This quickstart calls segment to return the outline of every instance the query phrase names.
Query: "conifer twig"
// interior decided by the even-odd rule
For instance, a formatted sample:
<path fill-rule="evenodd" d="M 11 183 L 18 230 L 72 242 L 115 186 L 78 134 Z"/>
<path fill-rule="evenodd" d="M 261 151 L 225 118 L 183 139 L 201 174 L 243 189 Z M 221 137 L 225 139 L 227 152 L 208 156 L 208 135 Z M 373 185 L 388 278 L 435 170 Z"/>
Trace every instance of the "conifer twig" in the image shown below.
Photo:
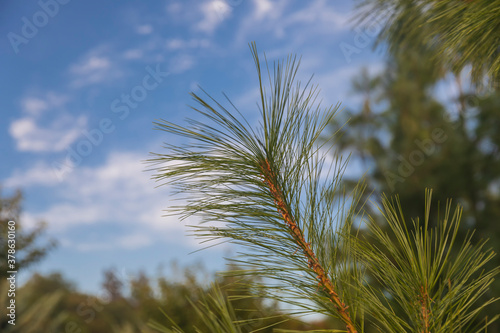
<path fill-rule="evenodd" d="M 188 119 L 189 126 L 185 127 L 165 121 L 157 122 L 158 129 L 187 138 L 181 145 L 167 144 L 169 154 L 156 154 L 151 163 L 163 165 L 155 168 L 158 172 L 153 178 L 173 185 L 178 192 L 187 194 L 186 204 L 174 208 L 185 218 L 195 215 L 202 217 L 202 223 L 193 227 L 197 236 L 209 240 L 227 241 L 244 246 L 237 259 L 229 259 L 241 268 L 234 275 L 252 275 L 266 278 L 266 284 L 256 283 L 252 288 L 264 290 L 269 298 L 287 303 L 299 309 L 296 314 L 321 313 L 338 319 L 346 325 L 348 333 L 357 333 L 358 295 L 352 284 L 362 278 L 361 268 L 355 265 L 347 242 L 341 240 L 341 234 L 347 232 L 345 227 L 357 214 L 361 188 L 347 196 L 340 186 L 346 162 L 337 154 L 327 171 L 323 169 L 329 150 L 319 139 L 338 109 L 336 105 L 324 109 L 315 103 L 318 92 L 309 82 L 304 86 L 295 80 L 300 60 L 295 56 L 276 62 L 272 68 L 266 63 L 269 79 L 269 87 L 264 82 L 256 47 L 252 44 L 251 49 L 257 69 L 261 99 L 258 106 L 261 116 L 260 126 L 254 129 L 231 102 L 233 109 L 229 110 L 207 94 L 209 99 L 192 94 L 199 107 L 194 109 L 204 117 L 204 121 Z"/>
<path fill-rule="evenodd" d="M 472 246 L 470 234 L 456 251 L 455 246 L 461 215 L 461 207 L 451 212 L 451 202 L 447 203 L 444 216 L 438 215 L 436 228 L 429 228 L 431 191 L 426 192 L 425 219 L 413 219 L 412 229 L 406 222 L 399 202 L 384 198 L 381 212 L 388 225 L 385 230 L 371 218 L 366 223 L 367 239 L 353 234 L 353 224 L 359 222 L 360 197 L 364 188 L 362 184 L 348 197 L 340 186 L 344 167 L 339 155 L 326 176 L 323 167 L 328 152 L 321 151 L 318 139 L 335 114 L 337 107 L 324 110 L 312 106 L 316 96 L 315 89 L 294 84 L 298 64 L 295 57 L 276 63 L 272 72 L 268 69 L 270 85 L 267 93 L 263 82 L 256 47 L 251 45 L 259 77 L 261 124 L 255 131 L 244 118 L 235 117 L 236 108 L 230 111 L 211 97 L 212 105 L 196 94 L 191 94 L 201 109 L 196 109 L 207 121 L 187 120 L 190 126 L 185 127 L 165 121 L 157 122 L 158 129 L 188 139 L 180 145 L 168 144 L 169 154 L 156 154 L 151 162 L 158 165 L 155 179 L 174 186 L 177 191 L 189 195 L 184 205 L 176 207 L 184 218 L 196 215 L 203 217 L 202 224 L 195 226 L 195 234 L 208 240 L 228 240 L 245 248 L 233 262 L 243 267 L 234 275 L 251 275 L 269 279 L 251 286 L 265 291 L 266 297 L 301 308 L 300 315 L 309 312 L 326 314 L 343 321 L 348 333 L 364 332 L 364 319 L 367 314 L 381 333 L 413 332 L 426 333 L 446 333 L 458 331 L 479 332 L 475 320 L 481 310 L 498 300 L 494 298 L 484 301 L 480 299 L 486 292 L 500 269 L 485 271 L 485 264 L 493 258 L 494 252 L 484 249 L 485 241 Z M 366 278 L 366 272 L 382 287 L 377 290 Z M 498 319 L 499 315 L 486 320 L 483 328 Z M 221 332 L 215 325 L 211 332 Z"/>
<path fill-rule="evenodd" d="M 264 182 L 267 185 L 280 214 L 292 233 L 292 235 L 304 253 L 308 261 L 309 268 L 311 268 L 316 274 L 320 284 L 327 292 L 329 294 L 330 300 L 335 306 L 341 318 L 345 323 L 349 333 L 358 333 L 347 311 L 348 306 L 341 300 L 332 283 L 326 274 L 324 269 L 317 258 L 309 243 L 305 241 L 302 231 L 295 221 L 287 208 L 284 197 L 279 187 L 276 182 L 276 178 L 274 173 L 268 160 L 265 160 L 261 165 Z"/>
<path fill-rule="evenodd" d="M 429 328 L 429 320 L 430 312 L 428 304 L 429 300 L 429 296 L 427 291 L 427 287 L 421 286 L 420 305 L 421 303 L 421 313 L 423 324 L 423 328 L 422 333 L 430 333 Z"/>

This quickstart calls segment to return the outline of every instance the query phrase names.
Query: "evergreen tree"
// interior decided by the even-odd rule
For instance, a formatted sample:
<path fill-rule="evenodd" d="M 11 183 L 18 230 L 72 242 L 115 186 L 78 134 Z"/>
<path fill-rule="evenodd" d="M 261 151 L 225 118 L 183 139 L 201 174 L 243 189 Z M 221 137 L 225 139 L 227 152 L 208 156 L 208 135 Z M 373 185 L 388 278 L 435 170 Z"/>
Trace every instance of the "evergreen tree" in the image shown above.
<path fill-rule="evenodd" d="M 384 24 L 379 36 L 379 43 L 388 42 L 390 53 L 394 55 L 401 50 L 407 50 L 424 46 L 429 50 L 426 60 L 430 68 L 438 69 L 437 64 L 441 64 L 457 75 L 464 69 L 470 66 L 472 81 L 481 87 L 487 78 L 487 86 L 500 89 L 500 0 L 452 0 L 448 1 L 434 0 L 358 0 L 361 21 L 369 26 L 373 24 L 373 19 Z"/>
<path fill-rule="evenodd" d="M 111 301 L 115 301 L 123 298 L 122 291 L 123 287 L 123 283 L 119 277 L 113 269 L 108 269 L 104 271 L 104 281 L 102 286 L 110 300 Z"/>
<path fill-rule="evenodd" d="M 9 294 L 11 291 L 9 280 L 5 279 L 0 280 L 0 305 L 3 309 L 7 309 L 6 314 L 2 309 L 2 316 L 0 319 L 0 331 L 4 333 L 27 333 L 50 332 L 58 332 L 57 329 L 63 327 L 69 313 L 61 306 L 63 297 L 66 294 L 68 285 L 62 283 L 61 276 L 55 274 L 42 281 L 46 283 L 40 285 L 35 283 L 41 281 L 40 276 L 34 275 L 30 281 L 20 288 L 16 289 L 14 298 Z M 15 299 L 15 307 L 14 318 L 7 316 L 11 312 L 7 307 L 11 305 L 10 300 Z"/>
<path fill-rule="evenodd" d="M 41 223 L 31 231 L 23 231 L 22 220 L 20 220 L 22 208 L 21 204 L 22 200 L 22 193 L 18 190 L 11 196 L 3 197 L 0 188 L 0 249 L 1 253 L 0 258 L 0 278 L 3 279 L 8 276 L 7 271 L 19 270 L 23 270 L 36 263 L 42 259 L 55 245 L 55 241 L 50 240 L 44 245 L 37 244 L 45 229 L 45 224 Z M 9 247 L 8 239 L 14 240 L 13 236 L 15 236 L 15 269 L 9 268 L 7 258 Z M 10 230 L 11 234 L 9 238 L 9 221 L 15 221 L 14 225 L 15 230 Z M 14 247 L 13 241 L 9 244 Z"/>

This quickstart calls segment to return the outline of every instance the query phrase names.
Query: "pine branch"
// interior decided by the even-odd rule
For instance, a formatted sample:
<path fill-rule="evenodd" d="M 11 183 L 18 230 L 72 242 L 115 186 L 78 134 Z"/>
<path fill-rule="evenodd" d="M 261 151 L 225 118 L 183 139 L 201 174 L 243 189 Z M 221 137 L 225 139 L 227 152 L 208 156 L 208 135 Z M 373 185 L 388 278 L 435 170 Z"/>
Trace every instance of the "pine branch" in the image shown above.
<path fill-rule="evenodd" d="M 461 216 L 460 206 L 451 215 L 451 202 L 447 203 L 444 216 L 438 216 L 439 222 L 436 228 L 429 228 L 431 201 L 431 190 L 426 193 L 425 215 L 423 221 L 415 219 L 411 231 L 406 226 L 402 208 L 397 200 L 392 201 L 384 197 L 382 212 L 387 222 L 388 230 L 383 230 L 381 226 L 372 221 L 368 224 L 370 231 L 370 239 L 354 239 L 353 241 L 359 260 L 367 266 L 370 273 L 379 282 L 386 294 L 363 286 L 359 286 L 364 294 L 366 310 L 377 322 L 384 332 L 394 332 L 445 333 L 458 331 L 471 332 L 479 332 L 480 327 L 474 326 L 474 320 L 484 308 L 500 299 L 494 298 L 483 302 L 479 301 L 500 271 L 499 267 L 489 271 L 484 271 L 484 265 L 494 257 L 493 251 L 483 249 L 485 241 L 473 246 L 470 235 L 458 249 L 455 244 Z M 391 310 L 387 295 L 401 306 L 403 313 L 398 316 Z M 485 328 L 500 316 L 486 320 Z"/>
<path fill-rule="evenodd" d="M 283 195 L 276 181 L 277 180 L 275 175 L 271 168 L 270 162 L 266 160 L 261 165 L 264 182 L 268 187 L 276 205 L 278 210 L 300 248 L 301 248 L 308 261 L 308 265 L 316 274 L 320 285 L 325 288 L 330 297 L 330 301 L 334 303 L 341 318 L 346 325 L 349 333 L 358 333 L 347 310 L 348 307 L 342 302 L 337 293 L 334 286 L 328 277 L 324 269 L 319 262 L 314 252 L 311 248 L 310 244 L 305 241 L 302 231 L 294 220 L 289 211 Z"/>
<path fill-rule="evenodd" d="M 188 138 L 183 146 L 166 145 L 169 154 L 156 154 L 151 163 L 158 164 L 156 180 L 173 185 L 176 191 L 187 194 L 185 205 L 173 209 L 184 219 L 198 214 L 203 219 L 200 225 L 194 226 L 195 234 L 209 241 L 228 241 L 243 245 L 247 252 L 241 253 L 240 259 L 232 259 L 242 270 L 236 273 L 244 275 L 256 275 L 276 281 L 276 285 L 254 286 L 265 289 L 267 297 L 301 307 L 307 311 L 323 313 L 341 319 L 350 333 L 356 333 L 357 295 L 350 285 L 351 281 L 361 278 L 360 268 L 353 264 L 348 243 L 341 241 L 339 236 L 344 230 L 347 221 L 355 219 L 360 196 L 357 189 L 349 196 L 342 192 L 341 178 L 347 163 L 337 155 L 329 169 L 323 168 L 330 151 L 318 139 L 333 117 L 338 107 L 322 109 L 315 102 L 318 90 L 308 82 L 304 87 L 295 82 L 299 61 L 291 55 L 285 62 L 277 62 L 271 70 L 266 64 L 270 80 L 268 89 L 264 83 L 256 48 L 252 44 L 252 51 L 259 76 L 261 121 L 260 128 L 254 130 L 236 109 L 230 111 L 210 96 L 208 101 L 197 95 L 191 94 L 201 108 L 194 108 L 205 120 L 188 120 L 189 128 L 163 121 L 157 123 L 159 129 Z M 306 300 L 317 305 L 312 307 Z"/>
<path fill-rule="evenodd" d="M 435 229 L 429 228 L 431 193 L 427 192 L 424 221 L 415 218 L 411 231 L 399 203 L 384 197 L 382 214 L 387 222 L 387 231 L 371 219 L 367 224 L 369 239 L 358 238 L 353 226 L 364 221 L 359 214 L 365 203 L 360 202 L 364 188 L 361 183 L 347 196 L 341 182 L 346 163 L 338 154 L 326 173 L 325 167 L 328 150 L 317 142 L 323 130 L 331 121 L 337 108 L 322 109 L 313 106 L 316 95 L 315 88 L 294 83 L 298 65 L 295 57 L 289 57 L 286 63 L 279 62 L 269 71 L 270 85 L 266 93 L 256 49 L 252 44 L 252 51 L 259 76 L 261 124 L 255 131 L 236 109 L 231 112 L 208 95 L 210 103 L 197 95 L 192 95 L 201 108 L 193 108 L 206 118 L 202 121 L 188 119 L 189 128 L 163 121 L 157 123 L 159 129 L 185 138 L 183 146 L 166 145 L 170 153 L 155 155 L 156 180 L 173 185 L 176 191 L 187 195 L 185 204 L 174 208 L 184 219 L 198 214 L 204 220 L 194 227 L 195 234 L 207 241 L 229 241 L 243 246 L 239 257 L 231 260 L 242 269 L 231 274 L 258 275 L 265 282 L 251 286 L 268 297 L 301 308 L 300 313 L 322 313 L 342 320 L 348 333 L 364 332 L 364 319 L 366 315 L 382 333 L 418 332 L 423 333 L 473 332 L 481 328 L 473 322 L 482 310 L 499 299 L 479 302 L 500 269 L 483 272 L 485 265 L 495 254 L 491 251 L 484 251 L 484 241 L 473 247 L 470 235 L 457 250 L 455 245 L 461 216 L 460 207 L 452 215 L 450 202 Z M 367 270 L 383 288 L 376 290 L 367 281 Z M 485 320 L 485 328 L 499 316 Z M 396 304 L 401 313 L 394 309 Z"/>

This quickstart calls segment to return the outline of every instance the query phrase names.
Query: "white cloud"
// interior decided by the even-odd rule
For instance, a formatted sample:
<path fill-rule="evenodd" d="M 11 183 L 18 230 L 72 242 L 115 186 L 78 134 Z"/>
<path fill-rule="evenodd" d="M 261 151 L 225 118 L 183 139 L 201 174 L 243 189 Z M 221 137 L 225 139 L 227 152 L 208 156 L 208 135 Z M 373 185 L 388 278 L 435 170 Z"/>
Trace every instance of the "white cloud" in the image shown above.
<path fill-rule="evenodd" d="M 70 70 L 74 73 L 79 74 L 88 74 L 89 72 L 101 70 L 105 70 L 110 68 L 110 62 L 107 58 L 103 57 L 95 56 L 90 56 L 82 62 L 78 64 L 73 65 Z"/>
<path fill-rule="evenodd" d="M 19 151 L 32 152 L 58 152 L 63 150 L 76 140 L 81 134 L 86 127 L 87 119 L 83 116 L 76 118 L 66 114 L 62 114 L 56 120 L 44 127 L 38 124 L 38 118 L 27 116 L 13 121 L 10 126 L 9 132 L 16 141 L 16 147 Z"/>
<path fill-rule="evenodd" d="M 126 51 L 125 51 L 123 55 L 124 58 L 129 60 L 140 59 L 143 57 L 143 51 L 140 49 L 131 49 Z"/>
<path fill-rule="evenodd" d="M 35 214 L 48 222 L 52 230 L 63 231 L 69 227 L 79 225 L 86 225 L 96 223 L 102 220 L 103 216 L 101 214 L 102 212 L 98 205 L 94 205 L 84 204 L 83 199 L 81 203 L 68 201 L 59 203 L 47 208 L 45 211 Z"/>
<path fill-rule="evenodd" d="M 253 10 L 248 14 L 240 25 L 236 39 L 238 43 L 245 43 L 249 40 L 255 39 L 255 34 L 272 34 L 277 38 L 282 38 L 286 36 L 294 37 L 291 41 L 295 44 L 309 40 L 314 37 L 326 34 L 331 35 L 349 29 L 350 14 L 335 8 L 336 3 L 331 1 L 321 0 L 309 1 L 300 3 L 301 8 L 291 10 L 290 1 L 282 0 L 271 1 L 269 0 L 253 0 Z"/>
<path fill-rule="evenodd" d="M 252 110 L 253 109 L 257 107 L 257 105 L 260 105 L 261 101 L 260 89 L 258 87 L 254 87 L 256 88 L 248 89 L 240 95 L 235 97 L 234 99 L 234 103 L 236 107 L 243 110 L 248 109 Z"/>
<path fill-rule="evenodd" d="M 271 33 L 278 37 L 282 37 L 284 33 L 283 29 L 285 17 L 284 17 L 283 13 L 287 5 L 287 1 L 279 0 L 272 2 L 272 3 L 266 0 L 252 0 L 253 10 L 247 14 L 239 26 L 236 39 L 237 43 L 246 43 L 253 38 L 255 34 L 262 33 Z"/>
<path fill-rule="evenodd" d="M 58 182 L 46 164 L 39 163 L 27 170 L 14 172 L 12 176 L 5 180 L 5 184 L 13 187 L 22 186 L 26 188 L 33 186 L 43 186 L 49 189 L 55 203 L 40 211 L 34 212 L 27 212 L 32 216 L 37 216 L 48 222 L 51 230 L 62 233 L 75 226 L 107 223 L 111 224 L 116 223 L 144 228 L 145 231 L 184 232 L 183 223 L 178 222 L 176 217 L 163 218 L 164 211 L 168 204 L 168 198 L 165 187 L 155 188 L 156 184 L 150 179 L 150 174 L 144 172 L 146 167 L 143 161 L 148 157 L 140 154 L 128 152 L 111 153 L 104 164 L 96 167 L 76 167 L 71 174 L 66 177 L 64 182 Z M 143 238 L 130 241 L 138 246 L 146 242 Z M 44 173 L 48 179 L 43 178 Z"/>
<path fill-rule="evenodd" d="M 379 74 L 385 69 L 385 63 L 382 61 L 332 68 L 326 63 L 328 60 L 320 56 L 316 57 L 303 58 L 296 78 L 304 85 L 310 79 L 312 74 L 314 74 L 311 81 L 311 86 L 317 86 L 318 90 L 318 97 L 317 102 L 324 108 L 341 103 L 341 108 L 346 107 L 357 107 L 362 101 L 362 96 L 356 95 L 352 93 L 352 80 L 359 75 L 363 66 L 366 68 L 370 76 L 374 76 Z M 237 108 L 244 110 L 256 110 L 256 104 L 260 104 L 260 91 L 257 87 L 248 88 L 241 94 L 231 98 Z M 255 116 L 256 113 L 249 113 L 247 117 Z M 275 57 L 268 54 L 268 59 L 272 59 Z M 282 54 L 277 54 L 276 58 L 282 57 Z"/>
<path fill-rule="evenodd" d="M 174 74 L 178 74 L 186 71 L 190 69 L 194 66 L 195 61 L 194 63 L 193 57 L 186 54 L 183 54 L 172 58 L 169 64 L 169 66 L 168 71 Z"/>
<path fill-rule="evenodd" d="M 138 34 L 145 35 L 151 34 L 153 31 L 153 27 L 151 25 L 147 24 L 143 25 L 141 25 L 136 28 L 136 31 Z"/>
<path fill-rule="evenodd" d="M 75 242 L 65 237 L 60 237 L 60 242 L 63 247 L 74 249 L 81 252 L 96 252 L 110 250 L 120 249 L 133 250 L 149 246 L 154 243 L 154 236 L 147 232 L 136 231 L 138 232 L 130 233 L 103 241 L 91 241 L 93 240 L 79 241 Z"/>
<path fill-rule="evenodd" d="M 79 137 L 86 126 L 87 120 L 85 116 L 78 117 L 71 115 L 64 111 L 65 104 L 70 100 L 69 96 L 64 95 L 52 92 L 47 92 L 42 94 L 31 95 L 23 98 L 20 102 L 21 110 L 24 116 L 11 122 L 9 128 L 9 132 L 16 142 L 16 149 L 20 151 L 29 152 L 55 152 L 62 151 Z"/>
<path fill-rule="evenodd" d="M 128 249 L 136 249 L 140 248 L 145 247 L 153 243 L 152 236 L 145 233 L 139 234 L 135 233 L 122 236 L 112 240 L 106 241 L 82 242 L 75 243 L 67 239 L 63 239 L 62 245 L 66 247 L 70 247 L 82 252 L 92 252 L 115 249 L 117 248 Z"/>
<path fill-rule="evenodd" d="M 268 0 L 256 0 L 254 1 L 255 7 L 255 14 L 256 18 L 260 19 L 272 12 L 273 6 L 273 4 Z"/>
<path fill-rule="evenodd" d="M 79 63 L 71 66 L 70 69 L 70 73 L 73 74 L 74 78 L 72 82 L 72 86 L 78 87 L 101 82 L 106 80 L 108 72 L 109 72 L 111 65 L 110 61 L 104 57 L 100 57 L 90 56 Z"/>
<path fill-rule="evenodd" d="M 11 176 L 4 181 L 4 186 L 12 188 L 22 188 L 26 186 L 32 186 L 36 185 L 51 186 L 59 183 L 59 179 L 50 166 L 42 162 L 38 162 L 29 169 L 22 172 L 19 170 L 15 170 Z"/>
<path fill-rule="evenodd" d="M 21 108 L 23 113 L 36 117 L 41 115 L 45 111 L 52 108 L 61 107 L 69 100 L 69 97 L 64 95 L 53 93 L 55 92 L 46 92 L 43 97 L 35 96 L 30 96 L 26 97 L 21 100 Z"/>
<path fill-rule="evenodd" d="M 62 243 L 63 246 L 73 248 L 81 252 L 91 252 L 109 250 L 115 248 L 116 248 L 115 244 L 111 244 L 111 242 L 83 242 L 75 243 L 69 240 L 65 240 Z"/>
<path fill-rule="evenodd" d="M 36 217 L 32 214 L 28 212 L 24 211 L 21 212 L 20 220 L 22 221 L 22 225 L 26 230 L 30 230 L 34 229 L 39 226 L 40 221 L 44 221 L 41 219 Z"/>
<path fill-rule="evenodd" d="M 21 111 L 25 115 L 11 122 L 9 129 L 9 133 L 15 141 L 17 150 L 27 152 L 58 152 L 63 150 L 77 139 L 86 127 L 87 119 L 84 115 L 78 117 L 71 115 L 64 111 L 65 104 L 70 100 L 69 96 L 64 95 L 51 92 L 46 93 L 33 95 L 25 97 L 20 101 Z"/>
<path fill-rule="evenodd" d="M 178 50 L 182 50 L 200 48 L 205 48 L 210 46 L 210 41 L 207 39 L 195 39 L 185 40 L 177 38 L 173 38 L 175 39 L 171 39 L 167 40 L 166 44 L 166 48 L 171 51 Z"/>
<path fill-rule="evenodd" d="M 42 112 L 46 110 L 48 106 L 47 102 L 39 98 L 33 97 L 29 97 L 31 98 L 27 98 L 22 101 L 22 107 L 24 111 L 32 115 L 38 115 Z"/>
<path fill-rule="evenodd" d="M 146 246 L 151 244 L 151 238 L 144 234 L 131 234 L 118 238 L 117 243 L 120 247 L 130 249 L 134 249 Z"/>
<path fill-rule="evenodd" d="M 213 33 L 217 27 L 219 25 L 226 19 L 230 16 L 231 12 L 231 8 L 227 2 L 222 0 L 215 0 L 213 1 L 206 2 L 201 5 L 200 9 L 203 16 L 202 20 L 197 25 L 198 30 L 200 30 L 209 34 Z"/>
<path fill-rule="evenodd" d="M 117 67 L 116 62 L 111 62 L 107 47 L 97 47 L 86 54 L 76 63 L 71 65 L 69 68 L 69 72 L 71 79 L 70 85 L 75 88 L 79 88 L 90 85 L 106 82 L 112 82 L 116 79 L 122 76 L 122 72 Z"/>
<path fill-rule="evenodd" d="M 309 5 L 287 17 L 286 21 L 286 25 L 289 26 L 305 23 L 314 23 L 314 27 L 317 28 L 320 24 L 320 31 L 336 32 L 349 29 L 349 23 L 352 18 L 352 13 L 344 13 L 337 10 L 330 4 L 332 3 L 325 0 L 316 0 Z"/>

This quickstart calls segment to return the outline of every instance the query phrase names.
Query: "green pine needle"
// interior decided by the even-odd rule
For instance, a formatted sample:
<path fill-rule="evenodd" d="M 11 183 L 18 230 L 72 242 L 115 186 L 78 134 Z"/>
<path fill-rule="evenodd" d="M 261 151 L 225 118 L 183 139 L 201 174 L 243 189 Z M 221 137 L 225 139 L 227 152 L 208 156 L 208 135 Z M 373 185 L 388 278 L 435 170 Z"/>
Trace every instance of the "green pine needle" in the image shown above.
<path fill-rule="evenodd" d="M 288 57 L 286 62 L 278 62 L 271 68 L 266 64 L 270 83 L 264 84 L 256 48 L 252 43 L 251 49 L 257 69 L 261 96 L 259 104 L 261 123 L 253 129 L 231 102 L 231 111 L 208 95 L 206 99 L 192 93 L 198 107 L 192 107 L 205 119 L 199 120 L 187 119 L 187 128 L 163 120 L 156 123 L 158 129 L 186 138 L 181 146 L 166 144 L 167 154 L 155 154 L 150 161 L 156 171 L 154 178 L 161 183 L 173 186 L 176 191 L 185 195 L 185 204 L 171 209 L 185 219 L 195 215 L 201 217 L 202 223 L 193 227 L 195 235 L 205 240 L 219 242 L 230 241 L 243 247 L 242 253 L 230 260 L 241 269 L 230 274 L 259 276 L 264 282 L 249 286 L 257 293 L 298 308 L 297 314 L 320 313 L 339 319 L 344 323 L 347 333 L 364 332 L 364 318 L 368 318 L 380 332 L 417 332 L 421 333 L 475 332 L 481 328 L 475 324 L 480 311 L 496 300 L 480 301 L 499 270 L 484 272 L 484 266 L 494 255 L 492 251 L 484 250 L 484 242 L 473 246 L 470 237 L 455 251 L 461 212 L 459 207 L 451 214 L 451 203 L 447 204 L 444 215 L 435 229 L 429 228 L 431 191 L 427 195 L 424 219 L 413 220 L 413 228 L 409 229 L 398 201 L 383 200 L 383 211 L 388 228 L 384 229 L 368 217 L 369 222 L 364 223 L 362 195 L 365 185 L 361 181 L 352 193 L 345 193 L 341 177 L 348 163 L 334 151 L 333 163 L 327 163 L 332 150 L 318 139 L 334 116 L 339 106 L 322 109 L 316 104 L 317 89 L 308 83 L 304 86 L 295 81 L 300 60 L 293 56 Z M 212 313 L 202 306 L 199 311 L 214 333 L 223 326 L 232 333 L 231 311 L 229 307 L 216 306 L 223 315 Z M 364 224 L 368 232 L 369 238 L 362 238 L 357 234 Z M 377 279 L 381 289 L 375 289 L 368 279 Z M 225 304 L 221 299 L 212 297 L 211 304 Z M 483 322 L 486 327 L 495 317 Z"/>

